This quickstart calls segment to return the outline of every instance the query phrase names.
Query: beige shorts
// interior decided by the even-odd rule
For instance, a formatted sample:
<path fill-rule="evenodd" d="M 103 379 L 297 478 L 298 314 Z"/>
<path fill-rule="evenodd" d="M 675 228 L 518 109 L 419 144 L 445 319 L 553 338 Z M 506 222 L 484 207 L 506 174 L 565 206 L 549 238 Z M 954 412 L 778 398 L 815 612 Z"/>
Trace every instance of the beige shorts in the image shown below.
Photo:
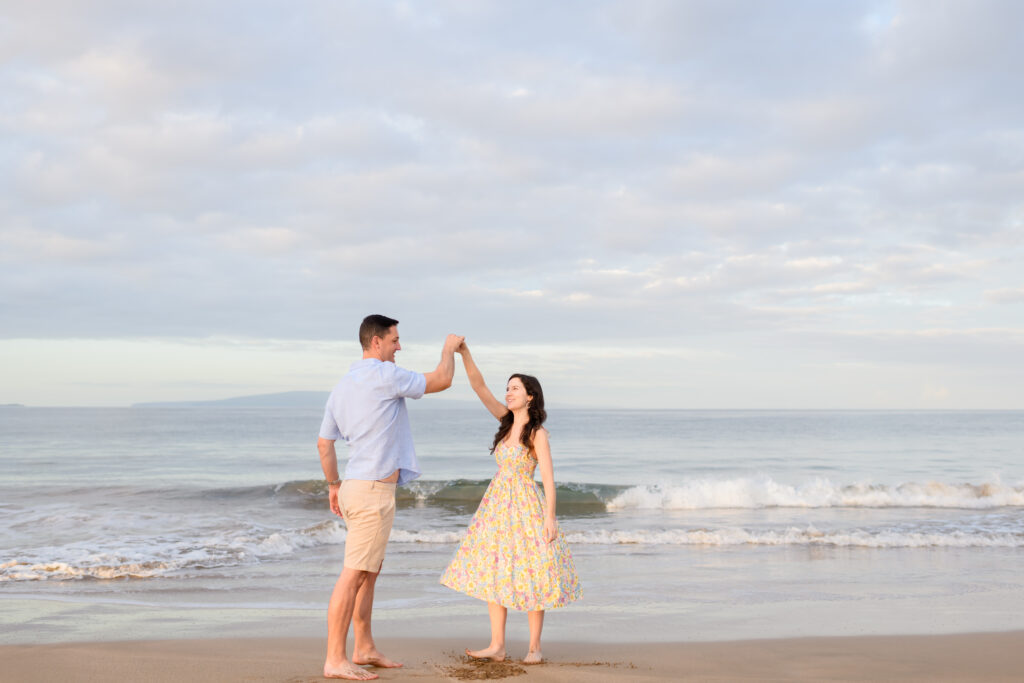
<path fill-rule="evenodd" d="M 344 567 L 372 572 L 380 572 L 395 514 L 395 496 L 397 484 L 363 480 L 346 479 L 340 484 L 339 503 L 347 527 Z"/>

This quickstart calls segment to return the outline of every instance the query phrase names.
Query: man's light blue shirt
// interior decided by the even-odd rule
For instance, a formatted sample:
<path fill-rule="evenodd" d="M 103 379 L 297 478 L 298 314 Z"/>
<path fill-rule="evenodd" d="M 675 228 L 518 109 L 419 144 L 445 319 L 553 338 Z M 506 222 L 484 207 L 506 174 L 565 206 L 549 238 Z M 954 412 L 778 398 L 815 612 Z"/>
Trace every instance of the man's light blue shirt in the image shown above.
<path fill-rule="evenodd" d="M 398 484 L 402 485 L 419 477 L 421 473 L 417 461 L 404 398 L 418 399 L 425 393 L 426 379 L 424 375 L 398 367 L 394 363 L 368 358 L 353 363 L 348 373 L 342 377 L 329 396 L 319 434 L 321 438 L 332 440 L 342 439 L 349 444 L 349 458 L 344 475 L 346 479 L 371 480 L 383 479 L 399 470 Z"/>

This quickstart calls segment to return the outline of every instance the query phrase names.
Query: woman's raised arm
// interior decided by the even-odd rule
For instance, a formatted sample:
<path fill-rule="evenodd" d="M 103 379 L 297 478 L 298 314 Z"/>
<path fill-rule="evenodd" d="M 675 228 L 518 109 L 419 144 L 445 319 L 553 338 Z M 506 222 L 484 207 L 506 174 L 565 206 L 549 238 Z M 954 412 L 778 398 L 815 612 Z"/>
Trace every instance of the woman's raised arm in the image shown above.
<path fill-rule="evenodd" d="M 466 372 L 472 388 L 486 408 L 495 418 L 500 420 L 508 411 L 507 407 L 496 398 L 487 386 L 481 373 L 473 359 L 467 345 L 463 342 L 455 349 L 462 357 Z"/>

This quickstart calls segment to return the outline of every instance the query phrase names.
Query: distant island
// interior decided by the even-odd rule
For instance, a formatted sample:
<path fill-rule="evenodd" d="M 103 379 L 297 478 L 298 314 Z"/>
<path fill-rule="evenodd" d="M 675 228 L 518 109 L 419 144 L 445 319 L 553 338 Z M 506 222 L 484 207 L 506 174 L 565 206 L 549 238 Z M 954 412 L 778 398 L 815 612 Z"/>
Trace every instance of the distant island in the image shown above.
<path fill-rule="evenodd" d="M 135 403 L 130 406 L 133 408 L 199 407 L 223 407 L 227 408 L 250 407 L 274 407 L 305 408 L 312 407 L 323 408 L 329 393 L 320 391 L 292 391 L 288 392 L 243 396 L 212 400 L 168 401 Z"/>
<path fill-rule="evenodd" d="M 297 408 L 323 410 L 330 392 L 318 391 L 291 391 L 287 392 L 243 396 L 212 400 L 144 402 L 132 404 L 130 408 L 173 408 L 194 407 L 217 408 Z M 461 408 L 478 406 L 477 402 L 448 399 L 432 399 L 428 401 L 410 401 L 409 406 L 436 408 Z"/>
<path fill-rule="evenodd" d="M 9 408 L 23 408 L 27 407 L 23 404 L 15 403 L 8 404 L 0 404 L 0 409 Z"/>

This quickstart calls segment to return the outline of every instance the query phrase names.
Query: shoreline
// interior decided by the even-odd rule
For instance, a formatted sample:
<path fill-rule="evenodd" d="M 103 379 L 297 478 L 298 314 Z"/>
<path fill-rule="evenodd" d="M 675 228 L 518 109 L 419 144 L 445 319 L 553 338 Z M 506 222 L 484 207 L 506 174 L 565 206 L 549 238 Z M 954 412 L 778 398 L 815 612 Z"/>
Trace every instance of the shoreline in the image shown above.
<path fill-rule="evenodd" d="M 451 638 L 379 638 L 379 645 L 389 655 L 406 663 L 402 670 L 375 670 L 382 680 L 413 680 L 425 683 L 482 678 L 514 677 L 519 681 L 553 682 L 690 680 L 695 681 L 755 680 L 760 681 L 1018 681 L 1024 666 L 1024 631 L 940 635 L 854 636 L 669 643 L 608 643 L 545 642 L 546 663 L 536 667 L 501 666 L 470 663 L 459 653 L 467 643 Z M 287 638 L 283 637 L 86 642 L 0 646 L 0 667 L 8 679 L 27 683 L 68 679 L 84 683 L 114 681 L 178 682 L 285 681 L 296 683 L 322 681 L 324 638 Z M 525 642 L 511 640 L 507 646 L 514 665 L 526 651 Z"/>

